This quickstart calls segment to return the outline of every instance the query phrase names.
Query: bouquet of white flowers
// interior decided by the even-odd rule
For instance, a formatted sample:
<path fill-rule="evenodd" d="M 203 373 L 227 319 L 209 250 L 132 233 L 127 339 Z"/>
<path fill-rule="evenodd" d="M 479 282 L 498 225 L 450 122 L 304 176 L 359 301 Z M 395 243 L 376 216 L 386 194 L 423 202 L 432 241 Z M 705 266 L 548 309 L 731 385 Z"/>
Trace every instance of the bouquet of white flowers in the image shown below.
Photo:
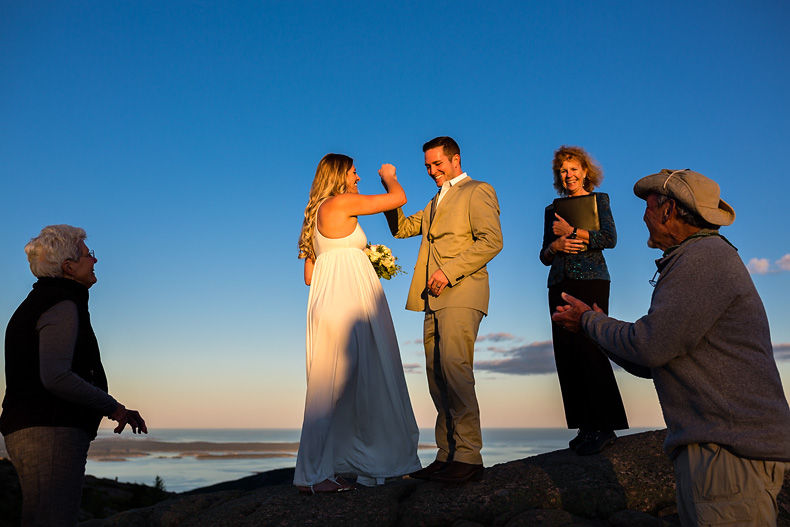
<path fill-rule="evenodd" d="M 391 249 L 382 244 L 372 245 L 369 242 L 364 250 L 364 252 L 368 257 L 378 277 L 389 280 L 391 277 L 401 273 L 405 273 L 400 266 L 396 264 L 397 257 L 393 256 Z"/>

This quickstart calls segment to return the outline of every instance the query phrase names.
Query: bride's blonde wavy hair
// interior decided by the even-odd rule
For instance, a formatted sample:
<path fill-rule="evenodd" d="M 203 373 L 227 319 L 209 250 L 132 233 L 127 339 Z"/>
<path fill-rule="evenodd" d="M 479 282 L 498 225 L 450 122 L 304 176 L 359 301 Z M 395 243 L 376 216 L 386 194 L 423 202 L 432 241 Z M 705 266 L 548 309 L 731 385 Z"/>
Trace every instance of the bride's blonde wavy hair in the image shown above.
<path fill-rule="evenodd" d="M 303 223 L 298 243 L 300 259 L 308 258 L 315 259 L 313 242 L 316 226 L 317 209 L 327 198 L 345 193 L 347 189 L 346 183 L 347 173 L 352 167 L 354 162 L 352 158 L 342 154 L 329 153 L 322 158 L 318 165 L 311 189 L 308 203 L 305 209 Z"/>

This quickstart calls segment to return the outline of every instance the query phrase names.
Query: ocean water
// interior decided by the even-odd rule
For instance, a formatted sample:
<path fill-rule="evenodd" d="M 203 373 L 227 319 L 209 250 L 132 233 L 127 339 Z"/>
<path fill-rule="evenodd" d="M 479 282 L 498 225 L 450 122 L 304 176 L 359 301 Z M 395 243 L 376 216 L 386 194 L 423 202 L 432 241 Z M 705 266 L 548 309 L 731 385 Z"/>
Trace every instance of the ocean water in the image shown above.
<path fill-rule="evenodd" d="M 86 473 L 97 477 L 152 485 L 157 475 L 162 479 L 167 490 L 174 492 L 182 492 L 271 470 L 295 466 L 296 451 L 278 452 L 286 457 L 256 458 L 208 457 L 176 452 L 152 452 L 142 456 L 123 458 L 113 461 L 88 459 Z M 483 430 L 483 450 L 484 464 L 488 466 L 565 448 L 576 432 L 565 429 L 526 428 L 489 428 Z M 294 443 L 299 441 L 300 429 L 161 429 L 153 431 L 148 436 L 124 436 L 138 442 L 144 451 L 146 441 L 162 441 L 170 443 L 200 442 L 217 443 L 241 442 L 246 443 Z M 420 429 L 420 444 L 429 448 L 422 448 L 417 452 L 424 467 L 433 460 L 436 452 L 432 429 Z M 98 440 L 113 437 L 111 430 L 100 430 Z M 225 452 L 220 448 L 207 448 L 206 452 L 221 454 Z M 261 453 L 279 453 L 261 444 Z M 626 433 L 638 433 L 649 429 L 629 429 Z"/>

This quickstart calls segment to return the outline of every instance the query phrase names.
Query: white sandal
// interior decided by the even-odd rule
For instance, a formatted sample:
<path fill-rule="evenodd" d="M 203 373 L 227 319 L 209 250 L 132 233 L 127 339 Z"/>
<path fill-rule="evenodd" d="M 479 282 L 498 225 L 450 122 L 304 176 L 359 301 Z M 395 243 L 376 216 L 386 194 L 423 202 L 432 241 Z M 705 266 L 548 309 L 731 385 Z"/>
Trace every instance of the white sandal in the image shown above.
<path fill-rule="evenodd" d="M 354 489 L 353 485 L 346 481 L 341 477 L 333 476 L 317 484 L 308 486 L 297 486 L 298 491 L 303 494 L 331 493 L 349 491 Z"/>

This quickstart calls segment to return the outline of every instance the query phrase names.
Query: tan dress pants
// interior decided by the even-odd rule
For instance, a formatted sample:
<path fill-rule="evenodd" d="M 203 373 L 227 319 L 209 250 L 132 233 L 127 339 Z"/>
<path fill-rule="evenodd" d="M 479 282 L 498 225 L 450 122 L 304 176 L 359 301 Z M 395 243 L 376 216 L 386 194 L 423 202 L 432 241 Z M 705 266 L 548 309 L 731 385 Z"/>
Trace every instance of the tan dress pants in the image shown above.
<path fill-rule="evenodd" d="M 785 471 L 790 467 L 790 463 L 754 460 L 738 457 L 716 444 L 689 444 L 674 461 L 677 490 L 678 510 L 683 527 L 725 525 L 729 527 L 764 526 L 776 526 L 778 510 L 776 498 L 782 486 Z"/>
<path fill-rule="evenodd" d="M 480 323 L 484 314 L 478 310 L 469 308 L 448 307 L 435 311 L 426 311 L 424 323 L 424 345 L 426 356 L 426 369 L 430 393 L 437 411 L 435 434 L 438 451 L 436 460 L 441 461 L 457 461 L 473 464 L 482 464 L 482 439 L 478 404 L 475 392 L 475 383 L 473 371 L 474 347 Z"/>

